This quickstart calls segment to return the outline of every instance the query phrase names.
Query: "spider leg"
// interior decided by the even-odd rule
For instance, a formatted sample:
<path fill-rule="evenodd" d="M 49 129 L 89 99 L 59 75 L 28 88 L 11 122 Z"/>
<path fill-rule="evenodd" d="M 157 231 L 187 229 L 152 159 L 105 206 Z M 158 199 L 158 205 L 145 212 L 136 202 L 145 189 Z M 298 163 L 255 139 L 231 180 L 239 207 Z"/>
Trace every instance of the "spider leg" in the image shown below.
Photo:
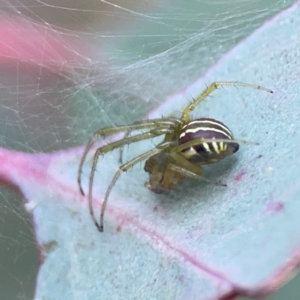
<path fill-rule="evenodd" d="M 95 219 L 92 202 L 92 192 L 94 177 L 98 160 L 99 156 L 104 154 L 115 149 L 123 146 L 130 143 L 136 142 L 165 134 L 174 132 L 173 131 L 173 130 L 169 128 L 156 128 L 144 133 L 130 137 L 129 137 L 125 139 L 110 143 L 97 149 L 94 155 L 89 181 L 89 190 L 88 194 L 89 208 L 90 214 L 97 228 L 101 231 L 98 223 L 96 219 Z"/>
<path fill-rule="evenodd" d="M 119 163 L 122 164 L 123 160 L 123 153 L 124 147 L 122 147 L 124 146 L 120 147 L 119 156 Z M 170 118 L 164 118 L 166 121 L 166 119 L 171 120 L 176 124 L 177 122 L 177 124 L 182 123 L 181 119 L 176 118 L 172 117 L 168 117 Z M 131 134 L 132 130 L 128 130 L 125 134 L 123 138 L 126 138 Z M 139 123 L 144 121 L 138 121 L 134 123 L 133 124 Z M 161 119 L 156 119 L 159 120 Z"/>
<path fill-rule="evenodd" d="M 161 128 L 157 129 L 153 129 L 147 132 L 137 135 L 121 140 L 108 144 L 97 149 L 94 155 L 92 167 L 89 180 L 89 190 L 88 194 L 89 208 L 90 214 L 95 224 L 99 231 L 103 231 L 99 225 L 94 215 L 93 207 L 92 202 L 92 192 L 94 177 L 99 156 L 104 154 L 115 149 L 123 146 L 127 144 L 147 139 L 172 132 L 172 129 L 168 128 Z"/>
<path fill-rule="evenodd" d="M 194 110 L 196 106 L 210 94 L 215 90 L 222 86 L 240 86 L 252 88 L 265 91 L 270 93 L 274 92 L 271 90 L 258 85 L 251 84 L 239 82 L 233 82 L 227 81 L 229 82 L 223 81 L 225 82 L 215 82 L 209 85 L 197 98 L 193 100 L 193 102 L 188 105 L 183 111 L 181 119 L 185 121 L 187 123 L 190 121 L 189 114 Z"/>
<path fill-rule="evenodd" d="M 223 184 L 206 178 L 202 176 L 202 168 L 198 165 L 196 165 L 192 163 L 180 155 L 176 153 L 172 153 L 171 156 L 176 160 L 176 164 L 169 164 L 167 168 L 178 173 L 179 173 L 185 177 L 193 178 L 195 179 L 199 179 L 208 183 L 220 186 L 228 186 L 225 184 Z"/>
<path fill-rule="evenodd" d="M 90 140 L 86 146 L 86 147 L 82 156 L 80 162 L 77 175 L 77 181 L 80 191 L 81 194 L 84 195 L 84 192 L 82 188 L 81 181 L 82 168 L 85 161 L 87 155 L 92 146 L 98 138 L 98 135 L 95 134 L 91 140 Z"/>
<path fill-rule="evenodd" d="M 103 232 L 103 227 L 104 215 L 108 199 L 108 198 L 113 187 L 120 176 L 123 172 L 125 172 L 136 164 L 142 161 L 147 159 L 152 156 L 164 150 L 174 143 L 173 141 L 166 141 L 168 142 L 163 142 L 152 149 L 151 150 L 144 153 L 137 157 L 122 165 L 116 173 L 111 182 L 106 192 L 103 203 L 102 204 L 100 216 L 100 223 L 99 225 L 95 219 L 94 221 L 97 227 L 100 232 Z"/>
<path fill-rule="evenodd" d="M 119 163 L 122 164 L 123 160 L 123 154 L 124 146 L 122 146 L 121 148 L 120 146 L 119 157 Z M 126 138 L 130 135 L 131 131 L 127 131 L 124 136 L 123 138 Z"/>
<path fill-rule="evenodd" d="M 81 183 L 81 179 L 82 169 L 84 163 L 87 155 L 92 146 L 96 142 L 99 137 L 104 137 L 109 136 L 116 133 L 127 131 L 131 131 L 150 128 L 156 127 L 159 128 L 165 127 L 172 128 L 182 121 L 175 118 L 170 117 L 170 118 L 161 119 L 157 119 L 138 121 L 130 125 L 121 126 L 104 128 L 96 131 L 94 135 L 87 145 L 81 158 L 78 170 L 77 180 L 81 195 L 85 195 L 84 194 Z"/>

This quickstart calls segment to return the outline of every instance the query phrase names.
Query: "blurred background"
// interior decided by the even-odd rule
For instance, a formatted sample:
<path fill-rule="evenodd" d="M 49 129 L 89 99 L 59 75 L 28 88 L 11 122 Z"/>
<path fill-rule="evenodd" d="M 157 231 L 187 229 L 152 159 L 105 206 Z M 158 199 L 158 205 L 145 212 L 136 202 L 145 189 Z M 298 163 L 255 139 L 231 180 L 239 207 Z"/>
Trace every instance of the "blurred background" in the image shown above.
<path fill-rule="evenodd" d="M 0 139 L 1 147 L 35 153 L 55 151 L 84 144 L 90 135 L 99 127 L 127 123 L 140 118 L 165 100 L 167 96 L 181 89 L 198 78 L 224 54 L 270 18 L 291 5 L 295 1 L 267 0 L 210 1 L 206 0 L 163 0 L 143 1 L 121 0 L 106 1 L 96 0 L 71 0 L 67 1 L 49 0 L 10 0 L 0 0 L 0 86 L 1 92 Z M 7 186 L 0 189 L 0 287 L 1 299 L 33 299 L 35 280 L 40 260 L 31 218 L 24 208 L 24 200 L 18 192 Z M 299 275 L 270 299 L 274 300 L 289 299 L 299 299 Z"/>

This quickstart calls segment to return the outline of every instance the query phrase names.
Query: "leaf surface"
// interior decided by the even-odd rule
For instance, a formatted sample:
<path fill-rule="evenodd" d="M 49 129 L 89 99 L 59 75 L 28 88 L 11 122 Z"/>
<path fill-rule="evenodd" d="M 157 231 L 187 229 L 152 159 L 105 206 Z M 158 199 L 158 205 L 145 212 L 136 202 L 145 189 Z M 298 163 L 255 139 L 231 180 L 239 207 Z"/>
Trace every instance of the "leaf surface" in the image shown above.
<path fill-rule="evenodd" d="M 190 99 L 194 98 L 210 83 L 217 80 L 236 80 L 260 84 L 274 90 L 273 95 L 260 91 L 243 88 L 222 88 L 196 109 L 192 116 L 209 116 L 222 121 L 231 128 L 237 139 L 259 142 L 258 146 L 242 146 L 236 156 L 204 169 L 206 177 L 227 183 L 228 187 L 224 188 L 188 180 L 178 189 L 167 196 L 153 194 L 142 185 L 147 179 L 142 166 L 138 166 L 121 177 L 113 189 L 106 212 L 104 234 L 98 233 L 89 216 L 86 197 L 82 197 L 79 193 L 76 181 L 77 170 L 83 147 L 46 154 L 26 154 L 2 149 L 0 153 L 2 181 L 14 183 L 27 199 L 27 208 L 32 210 L 38 242 L 41 248 L 41 265 L 37 281 L 36 298 L 67 299 L 182 299 L 230 299 L 238 295 L 254 296 L 265 295 L 278 288 L 291 273 L 299 262 L 300 232 L 300 200 L 299 161 L 300 134 L 298 128 L 300 119 L 299 76 L 300 2 L 271 20 L 233 49 L 209 70 L 204 77 L 169 98 L 159 107 L 150 113 L 148 117 L 152 118 L 170 114 L 178 115 Z M 114 151 L 99 160 L 94 191 L 94 209 L 98 212 L 106 189 L 117 168 L 118 151 Z M 158 141 L 154 140 L 131 145 L 125 157 L 133 157 L 151 148 Z M 83 187 L 87 189 L 92 152 L 84 168 Z"/>

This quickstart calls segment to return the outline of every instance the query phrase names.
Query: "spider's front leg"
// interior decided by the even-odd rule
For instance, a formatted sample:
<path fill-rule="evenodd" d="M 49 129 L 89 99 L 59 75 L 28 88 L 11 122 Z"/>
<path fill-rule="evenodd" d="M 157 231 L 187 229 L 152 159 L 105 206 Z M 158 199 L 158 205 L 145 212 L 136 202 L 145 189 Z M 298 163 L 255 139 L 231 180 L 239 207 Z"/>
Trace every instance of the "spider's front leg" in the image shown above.
<path fill-rule="evenodd" d="M 189 115 L 195 108 L 197 106 L 207 97 L 214 91 L 223 86 L 238 86 L 251 88 L 259 90 L 262 90 L 271 93 L 273 93 L 273 91 L 264 87 L 257 85 L 247 83 L 239 82 L 223 81 L 219 81 L 221 82 L 214 82 L 208 86 L 205 90 L 184 109 L 181 119 L 185 121 L 187 123 L 190 119 Z"/>
<path fill-rule="evenodd" d="M 160 147 L 154 149 L 146 153 L 141 155 L 120 167 L 120 172 L 117 172 L 110 185 L 106 193 L 101 210 L 100 225 L 96 219 L 94 213 L 92 201 L 92 194 L 94 178 L 97 164 L 99 157 L 117 148 L 124 146 L 124 145 L 140 141 L 154 137 L 172 132 L 172 130 L 168 128 L 156 128 L 144 133 L 113 142 L 103 146 L 97 149 L 94 155 L 89 180 L 88 201 L 90 214 L 96 226 L 101 233 L 103 230 L 103 218 L 107 200 L 111 190 L 121 173 L 126 171 L 126 170 L 140 161 L 148 158 L 148 155 L 155 155 L 155 151 L 159 152 L 169 145 L 169 143 L 160 144 Z"/>
<path fill-rule="evenodd" d="M 102 128 L 95 132 L 92 138 L 86 146 L 82 156 L 80 162 L 77 175 L 77 180 L 81 195 L 84 195 L 84 192 L 82 188 L 81 181 L 81 177 L 83 165 L 86 159 L 88 153 L 97 140 L 101 137 L 104 138 L 120 132 L 126 132 L 130 133 L 130 132 L 138 130 L 147 129 L 160 129 L 167 128 L 169 129 L 174 127 L 178 124 L 181 123 L 181 119 L 171 118 L 167 118 L 163 119 L 156 119 L 141 121 L 134 122 L 134 124 L 121 126 L 113 127 Z M 129 134 L 128 135 L 121 141 L 125 141 L 125 143 L 117 143 L 118 147 L 123 147 L 126 143 L 127 140 L 130 143 L 135 141 L 127 138 Z"/>

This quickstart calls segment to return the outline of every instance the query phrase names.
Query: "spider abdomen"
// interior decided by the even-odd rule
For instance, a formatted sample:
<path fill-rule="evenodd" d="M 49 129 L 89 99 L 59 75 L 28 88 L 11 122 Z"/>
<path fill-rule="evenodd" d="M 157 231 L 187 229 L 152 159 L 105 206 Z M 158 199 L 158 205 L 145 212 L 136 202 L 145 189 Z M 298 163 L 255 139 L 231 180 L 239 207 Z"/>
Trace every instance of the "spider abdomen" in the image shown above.
<path fill-rule="evenodd" d="M 226 125 L 221 122 L 214 119 L 208 118 L 200 118 L 193 120 L 183 127 L 180 133 L 178 142 L 180 146 L 181 145 L 188 142 L 193 140 L 206 139 L 216 139 L 216 142 L 206 142 L 200 143 L 195 146 L 189 147 L 181 152 L 184 157 L 190 161 L 201 164 L 207 164 L 214 163 L 234 153 L 239 149 L 239 144 L 231 142 L 218 141 L 218 139 L 227 140 L 233 140 L 233 136 L 232 133 Z"/>

